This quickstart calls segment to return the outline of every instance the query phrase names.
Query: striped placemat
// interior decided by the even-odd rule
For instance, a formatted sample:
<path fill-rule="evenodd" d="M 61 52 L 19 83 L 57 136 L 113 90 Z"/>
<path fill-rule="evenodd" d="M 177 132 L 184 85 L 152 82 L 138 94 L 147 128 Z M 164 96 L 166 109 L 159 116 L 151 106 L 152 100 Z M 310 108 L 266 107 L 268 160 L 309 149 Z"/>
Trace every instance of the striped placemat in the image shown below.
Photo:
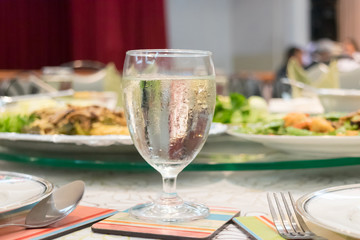
<path fill-rule="evenodd" d="M 0 239 L 8 239 L 25 240 L 29 239 L 33 240 L 46 239 L 53 239 L 81 228 L 87 226 L 92 223 L 98 221 L 115 214 L 119 211 L 115 210 L 93 207 L 82 206 L 78 206 L 72 213 L 57 223 L 45 228 L 31 229 L 25 229 L 21 227 L 8 227 L 0 229 Z"/>
<path fill-rule="evenodd" d="M 210 207 L 210 215 L 205 219 L 204 219 L 181 223 L 170 223 L 166 224 L 147 222 L 133 218 L 126 212 L 120 212 L 109 218 L 103 220 L 91 226 L 94 232 L 109 234 L 115 234 L 119 235 L 141 237 L 156 238 L 177 239 L 181 236 L 181 239 L 209 239 L 222 229 L 225 224 L 231 220 L 234 216 L 238 216 L 239 212 L 238 210 L 230 208 L 218 207 Z"/>
<path fill-rule="evenodd" d="M 233 222 L 239 226 L 252 236 L 255 240 L 281 240 L 285 239 L 278 234 L 274 224 L 270 219 L 265 216 L 244 216 L 242 217 L 237 217 L 233 218 Z M 350 240 L 355 239 L 348 236 L 345 236 L 341 234 L 333 232 L 329 230 L 316 225 L 310 222 L 305 222 L 311 231 L 325 239 L 334 240 Z"/>
<path fill-rule="evenodd" d="M 242 217 L 237 217 L 233 219 L 233 222 L 240 226 L 243 229 L 254 237 L 254 239 L 261 240 L 284 240 L 284 238 L 283 238 L 278 234 L 273 222 L 266 217 L 264 216 L 246 216 Z"/>

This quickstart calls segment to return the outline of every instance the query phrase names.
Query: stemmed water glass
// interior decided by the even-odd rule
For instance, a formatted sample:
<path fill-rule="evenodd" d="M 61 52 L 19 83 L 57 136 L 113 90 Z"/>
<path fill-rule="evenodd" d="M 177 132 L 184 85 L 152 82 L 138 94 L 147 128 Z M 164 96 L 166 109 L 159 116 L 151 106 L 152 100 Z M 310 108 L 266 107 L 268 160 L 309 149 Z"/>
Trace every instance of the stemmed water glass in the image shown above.
<path fill-rule="evenodd" d="M 123 87 L 126 117 L 130 133 L 135 146 L 143 158 L 162 175 L 163 183 L 163 191 L 159 198 L 154 202 L 136 205 L 130 209 L 130 214 L 134 217 L 148 221 L 167 222 L 176 222 L 187 221 L 204 218 L 209 215 L 209 209 L 201 204 L 183 201 L 176 193 L 176 182 L 177 176 L 195 157 L 201 149 L 208 135 L 213 116 L 215 101 L 215 74 L 210 52 L 195 50 L 181 50 L 163 49 L 161 50 L 131 50 L 126 53 L 123 74 Z"/>

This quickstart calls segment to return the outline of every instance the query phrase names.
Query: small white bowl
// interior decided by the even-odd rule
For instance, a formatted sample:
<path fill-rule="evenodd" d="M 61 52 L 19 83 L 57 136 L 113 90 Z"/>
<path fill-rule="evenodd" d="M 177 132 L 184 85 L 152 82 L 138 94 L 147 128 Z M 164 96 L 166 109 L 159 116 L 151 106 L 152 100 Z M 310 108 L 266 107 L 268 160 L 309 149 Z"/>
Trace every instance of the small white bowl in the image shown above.
<path fill-rule="evenodd" d="M 321 88 L 316 90 L 318 96 L 320 101 L 323 106 L 325 112 L 351 112 L 356 111 L 360 109 L 360 90 L 350 89 L 331 89 Z"/>

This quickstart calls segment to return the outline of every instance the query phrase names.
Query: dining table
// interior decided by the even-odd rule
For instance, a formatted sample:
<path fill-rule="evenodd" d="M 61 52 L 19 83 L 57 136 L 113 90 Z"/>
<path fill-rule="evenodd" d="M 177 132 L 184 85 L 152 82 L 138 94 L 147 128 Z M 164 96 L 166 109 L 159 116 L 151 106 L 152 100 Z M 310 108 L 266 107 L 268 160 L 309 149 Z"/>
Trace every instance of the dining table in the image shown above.
<path fill-rule="evenodd" d="M 231 169 L 231 163 L 228 170 L 220 167 L 220 170 L 208 168 L 209 169 L 189 168 L 179 174 L 177 185 L 178 193 L 184 199 L 205 204 L 209 206 L 224 206 L 240 210 L 240 216 L 266 216 L 271 219 L 267 201 L 267 192 L 285 192 L 290 191 L 296 199 L 310 192 L 330 187 L 360 183 L 360 165 L 354 164 L 343 166 L 311 165 L 288 167 L 284 169 L 278 168 L 264 167 L 260 162 L 258 170 L 256 164 L 251 167 L 239 167 Z M 0 159 L 0 170 L 5 171 L 16 172 L 28 174 L 43 178 L 53 183 L 56 188 L 75 180 L 83 180 L 86 186 L 86 190 L 80 205 L 112 209 L 123 211 L 139 203 L 151 201 L 157 197 L 161 190 L 161 175 L 151 168 L 119 169 L 86 167 L 76 166 L 76 162 L 73 167 L 25 161 L 9 161 Z M 96 233 L 89 226 L 56 238 L 60 239 L 143 239 L 139 238 L 107 234 Z M 229 224 L 212 239 L 252 239 L 248 233 L 234 224 Z M 314 225 L 315 230 L 333 239 L 343 239 L 337 234 Z M 261 151 L 262 146 L 258 144 L 248 143 L 244 141 L 236 141 L 239 148 L 244 147 L 243 150 L 252 147 Z M 197 165 L 196 160 L 188 166 Z M 52 153 L 51 155 L 61 155 L 61 153 Z M 205 151 L 209 147 L 205 146 Z"/>
<path fill-rule="evenodd" d="M 267 193 L 278 192 L 291 192 L 296 200 L 305 195 L 322 189 L 360 183 L 360 157 L 326 154 L 327 147 L 315 154 L 306 154 L 306 148 L 298 144 L 292 147 L 298 152 L 288 152 L 243 139 L 230 134 L 229 128 L 223 129 L 224 125 L 220 124 L 210 134 L 203 148 L 196 158 L 179 174 L 177 182 L 177 192 L 185 200 L 202 203 L 211 207 L 225 207 L 238 210 L 243 217 L 264 216 L 271 219 L 267 198 Z M 155 200 L 161 192 L 162 184 L 161 175 L 144 161 L 132 144 L 124 145 L 109 144 L 109 146 L 91 146 L 75 144 L 79 139 L 74 142 L 61 142 L 59 136 L 51 141 L 43 141 L 42 137 L 34 138 L 16 138 L 16 134 L 7 135 L 2 133 L 0 137 L 0 167 L 1 171 L 22 173 L 42 178 L 52 183 L 57 188 L 76 180 L 82 180 L 86 187 L 80 206 L 92 207 L 124 211 L 137 204 Z M 111 234 L 95 233 L 90 224 L 55 238 L 64 240 L 81 239 L 145 239 Z M 314 114 L 322 110 L 318 102 L 310 104 L 309 100 L 299 100 L 286 102 L 274 99 L 269 105 L 271 111 L 277 113 L 293 109 L 309 111 L 309 105 Z M 254 239 L 248 231 L 232 222 L 230 222 L 211 239 Z M 309 227 L 316 233 L 329 239 L 340 240 L 351 239 L 309 222 Z"/>

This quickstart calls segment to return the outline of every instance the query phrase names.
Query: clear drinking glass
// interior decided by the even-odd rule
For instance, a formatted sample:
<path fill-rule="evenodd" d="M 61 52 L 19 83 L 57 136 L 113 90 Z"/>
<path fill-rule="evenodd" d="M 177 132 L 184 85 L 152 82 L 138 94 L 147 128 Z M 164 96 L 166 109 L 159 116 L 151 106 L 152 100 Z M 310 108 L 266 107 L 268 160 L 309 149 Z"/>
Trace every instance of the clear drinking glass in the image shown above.
<path fill-rule="evenodd" d="M 176 177 L 195 157 L 201 149 L 208 135 L 214 112 L 216 88 L 215 83 L 215 74 L 210 52 L 193 50 L 178 50 L 164 49 L 162 50 L 133 50 L 126 53 L 123 75 L 123 86 L 124 100 L 128 126 L 133 141 L 138 151 L 146 161 L 162 175 L 163 183 L 163 191 L 159 198 L 154 202 L 137 205 L 130 209 L 130 214 L 137 218 L 149 221 L 166 222 L 175 222 L 188 221 L 203 218 L 209 215 L 209 209 L 201 204 L 183 201 L 176 193 Z"/>

